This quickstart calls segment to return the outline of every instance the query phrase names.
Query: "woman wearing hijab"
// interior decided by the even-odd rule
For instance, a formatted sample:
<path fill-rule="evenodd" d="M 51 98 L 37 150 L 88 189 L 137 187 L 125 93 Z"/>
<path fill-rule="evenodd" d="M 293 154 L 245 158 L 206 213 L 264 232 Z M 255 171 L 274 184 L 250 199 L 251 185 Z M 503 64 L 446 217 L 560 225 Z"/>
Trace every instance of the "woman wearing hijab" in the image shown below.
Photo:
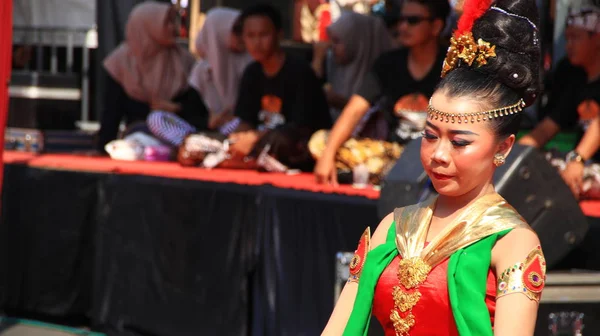
<path fill-rule="evenodd" d="M 202 124 L 206 124 L 206 112 L 201 110 L 190 111 L 181 107 L 190 97 L 187 77 L 194 63 L 194 58 L 188 51 L 176 44 L 177 29 L 175 9 L 170 5 L 151 1 L 147 1 L 136 6 L 130 14 L 126 27 L 126 40 L 104 60 L 104 67 L 108 75 L 105 94 L 105 104 L 101 120 L 101 126 L 98 136 L 98 149 L 103 152 L 105 144 L 116 139 L 120 122 L 125 118 L 127 125 L 137 122 L 144 122 L 151 109 L 156 109 L 176 113 L 196 127 L 202 128 Z"/>
<path fill-rule="evenodd" d="M 214 129 L 218 128 L 233 118 L 233 109 L 237 100 L 238 88 L 243 72 L 252 59 L 245 51 L 240 35 L 240 26 L 237 22 L 240 12 L 236 10 L 224 8 L 216 8 L 208 12 L 204 25 L 195 42 L 196 50 L 202 58 L 194 67 L 189 78 L 189 85 L 200 94 L 210 113 L 209 128 Z"/>
<path fill-rule="evenodd" d="M 336 119 L 350 98 L 359 88 L 365 75 L 369 72 L 375 60 L 384 52 L 390 50 L 393 46 L 392 38 L 387 31 L 381 19 L 348 11 L 343 13 L 341 17 L 327 29 L 331 42 L 332 57 L 327 61 L 327 76 L 329 84 L 326 89 L 328 101 L 331 107 L 332 119 Z M 315 49 L 315 62 L 317 73 L 323 73 L 322 69 L 318 69 L 323 63 L 326 53 L 319 51 L 318 45 Z"/>

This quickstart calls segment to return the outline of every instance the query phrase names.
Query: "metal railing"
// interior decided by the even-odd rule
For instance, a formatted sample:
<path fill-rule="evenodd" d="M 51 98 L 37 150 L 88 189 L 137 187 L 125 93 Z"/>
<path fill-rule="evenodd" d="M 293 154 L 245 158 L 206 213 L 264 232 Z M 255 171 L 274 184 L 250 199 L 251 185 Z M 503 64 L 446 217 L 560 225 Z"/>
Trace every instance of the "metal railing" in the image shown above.
<path fill-rule="evenodd" d="M 97 32 L 95 27 L 89 28 L 34 27 L 13 27 L 13 44 L 35 50 L 35 58 L 25 64 L 24 69 L 13 69 L 13 80 L 9 88 L 9 96 L 13 98 L 81 101 L 80 121 L 89 121 L 90 115 L 89 111 L 90 95 L 89 89 L 90 85 L 89 73 L 90 69 L 90 49 L 97 49 Z M 73 77 L 80 76 L 77 85 L 40 85 L 39 78 L 48 74 L 52 76 L 64 75 Z M 81 69 L 75 69 L 75 48 L 81 48 Z M 14 79 L 19 76 L 30 78 L 28 83 L 16 83 Z M 59 55 L 59 48 L 65 48 L 65 55 Z M 48 58 L 49 49 L 49 62 L 45 62 Z"/>

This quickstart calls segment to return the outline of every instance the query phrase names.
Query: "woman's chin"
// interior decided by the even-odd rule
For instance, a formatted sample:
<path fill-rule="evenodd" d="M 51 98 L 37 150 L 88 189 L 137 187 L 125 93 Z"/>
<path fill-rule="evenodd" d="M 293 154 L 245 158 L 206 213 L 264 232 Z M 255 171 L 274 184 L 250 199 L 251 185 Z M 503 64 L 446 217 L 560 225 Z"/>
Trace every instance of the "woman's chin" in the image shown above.
<path fill-rule="evenodd" d="M 434 188 L 438 194 L 445 196 L 455 197 L 461 195 L 461 191 L 458 187 L 455 182 L 447 181 L 443 181 L 439 182 L 434 182 L 432 183 Z"/>

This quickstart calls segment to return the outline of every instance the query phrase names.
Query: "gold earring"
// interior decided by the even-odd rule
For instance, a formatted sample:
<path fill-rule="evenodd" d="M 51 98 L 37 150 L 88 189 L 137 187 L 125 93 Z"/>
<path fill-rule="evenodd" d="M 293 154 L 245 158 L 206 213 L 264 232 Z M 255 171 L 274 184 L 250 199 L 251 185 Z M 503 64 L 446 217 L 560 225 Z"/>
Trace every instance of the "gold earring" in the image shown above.
<path fill-rule="evenodd" d="M 495 153 L 494 159 L 493 161 L 494 165 L 498 167 L 503 165 L 505 162 L 505 156 L 499 153 L 497 153 L 496 155 Z"/>

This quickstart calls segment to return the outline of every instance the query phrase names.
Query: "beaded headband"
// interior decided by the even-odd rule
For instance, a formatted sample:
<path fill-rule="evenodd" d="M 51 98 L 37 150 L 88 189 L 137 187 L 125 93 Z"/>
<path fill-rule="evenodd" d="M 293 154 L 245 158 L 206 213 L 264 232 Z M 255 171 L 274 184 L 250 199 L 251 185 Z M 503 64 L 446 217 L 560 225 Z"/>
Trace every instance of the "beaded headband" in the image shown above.
<path fill-rule="evenodd" d="M 494 6 L 493 6 L 489 9 L 494 10 L 509 16 L 519 18 L 519 19 L 526 20 L 533 29 L 533 44 L 536 45 L 539 43 L 537 35 L 538 29 L 535 23 L 532 22 L 529 18 L 509 12 L 501 8 Z"/>
<path fill-rule="evenodd" d="M 428 118 L 432 120 L 439 120 L 444 122 L 459 123 L 472 123 L 490 120 L 490 121 L 501 117 L 520 113 L 526 105 L 523 99 L 520 99 L 517 103 L 505 107 L 481 112 L 465 113 L 461 113 L 457 114 L 444 112 L 436 109 L 432 106 L 430 101 L 428 108 Z"/>

